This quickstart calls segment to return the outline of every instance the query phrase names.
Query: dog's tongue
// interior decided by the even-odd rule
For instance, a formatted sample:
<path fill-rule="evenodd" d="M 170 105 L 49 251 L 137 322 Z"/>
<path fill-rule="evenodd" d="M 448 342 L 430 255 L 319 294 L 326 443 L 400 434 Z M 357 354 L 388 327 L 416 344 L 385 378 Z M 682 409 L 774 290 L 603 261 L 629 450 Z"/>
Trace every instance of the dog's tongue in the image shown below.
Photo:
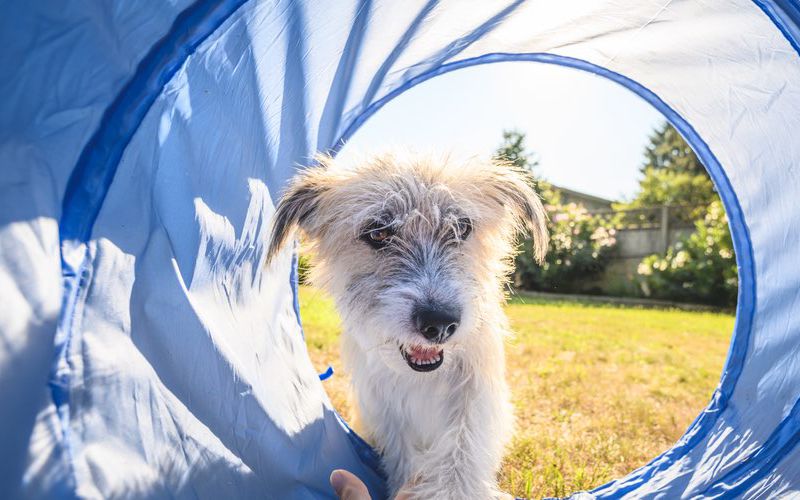
<path fill-rule="evenodd" d="M 434 347 L 412 346 L 408 351 L 410 355 L 414 358 L 419 361 L 430 361 L 434 359 L 438 354 L 440 350 Z"/>

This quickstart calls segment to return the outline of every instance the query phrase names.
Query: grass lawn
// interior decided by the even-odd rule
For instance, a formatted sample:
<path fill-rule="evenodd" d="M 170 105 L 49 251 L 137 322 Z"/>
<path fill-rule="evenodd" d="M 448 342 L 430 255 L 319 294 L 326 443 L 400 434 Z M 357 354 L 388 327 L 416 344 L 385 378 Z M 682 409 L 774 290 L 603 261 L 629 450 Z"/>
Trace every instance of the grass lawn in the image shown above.
<path fill-rule="evenodd" d="M 509 382 L 512 388 L 518 427 L 501 472 L 500 483 L 504 491 L 523 497 L 563 496 L 603 484 L 642 465 L 675 442 L 708 401 L 718 381 L 726 355 L 734 320 L 730 314 L 647 309 L 635 307 L 560 302 L 515 298 L 506 308 L 516 337 L 507 345 Z M 317 289 L 300 287 L 301 312 L 311 359 L 320 372 L 332 364 L 337 371 L 325 384 L 334 405 L 347 420 L 350 414 L 347 377 L 342 371 L 338 353 L 339 320 L 330 299 Z"/>

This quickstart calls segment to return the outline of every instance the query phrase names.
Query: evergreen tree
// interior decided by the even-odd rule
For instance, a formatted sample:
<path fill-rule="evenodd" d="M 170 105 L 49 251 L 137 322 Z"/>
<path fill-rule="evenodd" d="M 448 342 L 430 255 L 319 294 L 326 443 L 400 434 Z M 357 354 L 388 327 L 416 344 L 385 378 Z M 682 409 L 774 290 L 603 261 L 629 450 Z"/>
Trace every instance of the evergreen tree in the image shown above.
<path fill-rule="evenodd" d="M 683 219 L 690 221 L 702 217 L 705 213 L 705 207 L 719 199 L 707 172 L 692 149 L 672 125 L 667 122 L 653 133 L 645 150 L 644 161 L 641 170 L 643 176 L 639 183 L 639 191 L 631 202 L 621 205 L 620 208 L 642 208 L 669 205 L 676 207 L 685 206 L 684 213 L 679 214 Z"/>
<path fill-rule="evenodd" d="M 502 142 L 494 154 L 495 158 L 505 161 L 515 166 L 530 171 L 534 178 L 535 188 L 546 205 L 554 205 L 560 203 L 560 196 L 559 192 L 553 189 L 551 184 L 535 175 L 534 169 L 539 164 L 538 159 L 534 153 L 528 150 L 525 141 L 526 137 L 524 133 L 516 130 L 504 130 L 502 134 Z"/>
<path fill-rule="evenodd" d="M 527 151 L 525 143 L 525 134 L 516 130 L 503 130 L 503 141 L 495 153 L 495 157 L 508 162 L 518 167 L 531 171 L 538 165 L 538 160 L 533 153 Z"/>
<path fill-rule="evenodd" d="M 650 137 L 650 143 L 646 146 L 645 161 L 641 169 L 644 174 L 649 168 L 660 170 L 669 169 L 675 172 L 697 174 L 708 176 L 706 171 L 696 155 L 675 128 L 666 121 L 661 128 L 655 130 Z"/>

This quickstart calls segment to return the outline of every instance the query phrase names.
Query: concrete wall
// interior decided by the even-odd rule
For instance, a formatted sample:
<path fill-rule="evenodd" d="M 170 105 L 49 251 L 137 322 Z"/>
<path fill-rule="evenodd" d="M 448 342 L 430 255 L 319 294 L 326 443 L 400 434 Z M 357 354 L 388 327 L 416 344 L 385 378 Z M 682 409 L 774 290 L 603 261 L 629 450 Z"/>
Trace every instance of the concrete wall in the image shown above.
<path fill-rule="evenodd" d="M 693 228 L 681 228 L 669 229 L 665 235 L 661 228 L 654 228 L 650 229 L 619 229 L 616 234 L 617 244 L 615 251 L 614 259 L 630 259 L 635 258 L 640 260 L 644 257 L 656 253 L 664 254 L 669 246 L 673 245 L 693 232 Z"/>
<path fill-rule="evenodd" d="M 611 208 L 610 202 L 569 190 L 562 190 L 562 201 L 577 203 L 584 206 L 593 216 L 602 218 L 615 226 L 617 243 L 610 261 L 602 275 L 582 283 L 581 289 L 584 293 L 625 296 L 640 295 L 638 280 L 638 267 L 643 258 L 654 254 L 665 255 L 667 249 L 694 232 L 694 224 L 686 216 L 688 207 L 651 207 L 618 211 Z"/>
<path fill-rule="evenodd" d="M 693 228 L 683 227 L 668 230 L 665 246 L 665 236 L 661 228 L 643 229 L 625 229 L 617 230 L 617 245 L 610 261 L 601 277 L 587 284 L 586 291 L 608 295 L 623 296 L 634 296 L 640 294 L 637 269 L 643 258 L 653 254 L 659 254 L 663 255 L 668 247 L 673 245 L 693 232 Z"/>

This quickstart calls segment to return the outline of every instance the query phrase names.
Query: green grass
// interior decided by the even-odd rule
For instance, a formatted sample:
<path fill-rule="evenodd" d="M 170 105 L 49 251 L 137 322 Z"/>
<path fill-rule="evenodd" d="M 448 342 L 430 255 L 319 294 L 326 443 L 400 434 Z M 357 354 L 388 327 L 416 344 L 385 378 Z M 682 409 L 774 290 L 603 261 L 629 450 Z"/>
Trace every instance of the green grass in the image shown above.
<path fill-rule="evenodd" d="M 597 486 L 639 467 L 675 442 L 708 401 L 717 383 L 726 355 L 734 320 L 732 314 L 695 312 L 515 298 L 506 309 L 516 336 L 508 343 L 508 379 L 512 389 L 518 426 L 500 475 L 500 486 L 513 495 L 527 497 L 560 496 Z M 329 364 L 341 369 L 338 353 L 339 320 L 329 298 L 315 289 L 300 287 L 301 313 L 312 360 L 321 371 Z M 340 371 L 325 384 L 335 406 L 347 418 L 350 414 L 347 377 Z"/>

